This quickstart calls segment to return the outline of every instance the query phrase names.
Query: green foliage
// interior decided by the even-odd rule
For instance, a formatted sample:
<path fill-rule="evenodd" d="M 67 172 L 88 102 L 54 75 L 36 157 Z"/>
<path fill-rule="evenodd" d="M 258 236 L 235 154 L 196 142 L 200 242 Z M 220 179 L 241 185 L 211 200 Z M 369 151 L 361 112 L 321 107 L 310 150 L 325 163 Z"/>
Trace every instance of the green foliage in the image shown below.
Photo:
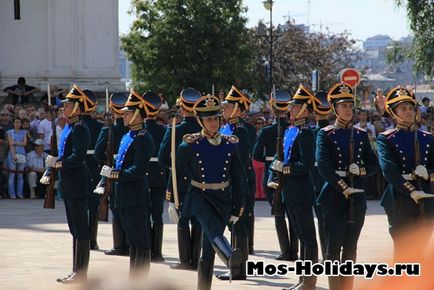
<path fill-rule="evenodd" d="M 244 83 L 249 75 L 251 58 L 245 14 L 246 9 L 242 4 L 242 0 L 159 0 L 153 1 L 133 0 L 131 12 L 137 16 L 128 34 L 121 38 L 122 46 L 132 63 L 133 87 L 163 92 L 172 103 L 182 89 L 188 87 L 193 87 L 204 92 L 210 92 L 213 83 L 217 93 L 220 88 L 226 90 L 233 83 Z"/>

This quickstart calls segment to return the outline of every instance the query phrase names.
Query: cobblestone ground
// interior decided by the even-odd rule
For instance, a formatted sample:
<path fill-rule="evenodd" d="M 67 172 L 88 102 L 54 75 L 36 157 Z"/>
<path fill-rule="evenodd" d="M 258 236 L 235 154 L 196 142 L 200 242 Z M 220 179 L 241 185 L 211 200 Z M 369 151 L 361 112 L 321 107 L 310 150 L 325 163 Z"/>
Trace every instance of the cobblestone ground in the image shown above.
<path fill-rule="evenodd" d="M 0 200 L 0 289 L 82 289 L 81 286 L 68 286 L 57 283 L 55 279 L 70 273 L 72 265 L 71 238 L 67 226 L 63 203 L 57 201 L 55 210 L 42 209 L 43 200 Z M 98 289 L 97 284 L 102 283 L 102 289 L 134 289 L 126 286 L 129 264 L 128 257 L 110 256 L 104 255 L 103 251 L 112 247 L 111 223 L 99 223 L 98 241 L 101 251 L 91 251 L 90 263 L 88 275 L 91 283 L 88 289 Z M 163 250 L 166 263 L 152 264 L 149 276 L 139 281 L 139 289 L 165 289 L 165 284 L 174 286 L 168 289 L 196 289 L 197 273 L 192 271 L 171 270 L 169 265 L 177 261 L 176 225 L 170 223 L 165 210 L 165 220 Z M 386 217 L 378 201 L 369 201 L 365 224 L 359 241 L 358 262 L 376 262 L 387 261 L 392 253 L 392 242 L 388 233 Z M 267 202 L 257 201 L 255 208 L 256 216 L 255 239 L 255 253 L 249 259 L 275 263 L 273 259 L 278 253 L 278 243 L 274 228 L 274 221 L 270 215 L 270 208 Z M 290 286 L 298 281 L 298 277 L 292 274 L 285 277 L 254 277 L 244 281 L 221 281 L 213 278 L 213 289 L 279 289 Z M 318 279 L 318 289 L 328 289 L 326 276 Z M 226 269 L 216 256 L 215 273 L 222 272 Z M 360 283 L 360 279 L 356 279 L 356 285 Z"/>

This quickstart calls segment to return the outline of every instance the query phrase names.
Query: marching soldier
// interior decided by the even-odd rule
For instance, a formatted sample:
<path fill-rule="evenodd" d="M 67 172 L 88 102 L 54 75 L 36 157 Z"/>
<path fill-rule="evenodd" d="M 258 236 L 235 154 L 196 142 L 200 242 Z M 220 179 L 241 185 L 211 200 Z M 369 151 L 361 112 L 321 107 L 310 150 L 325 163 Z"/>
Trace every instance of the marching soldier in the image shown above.
<path fill-rule="evenodd" d="M 228 136 L 219 134 L 220 120 L 220 103 L 218 98 L 210 95 L 199 98 L 194 107 L 197 118 L 203 129 L 197 133 L 185 135 L 176 153 L 176 172 L 178 181 L 188 175 L 190 182 L 189 189 L 184 201 L 182 214 L 189 216 L 195 216 L 202 226 L 203 232 L 202 253 L 198 269 L 198 290 L 206 290 L 211 288 L 215 253 L 220 257 L 225 264 L 231 269 L 236 265 L 240 265 L 242 255 L 239 249 L 233 250 L 223 235 L 225 227 L 228 223 L 236 223 L 242 213 L 242 191 L 246 177 L 239 157 L 237 148 L 238 138 L 232 135 Z"/>
<path fill-rule="evenodd" d="M 86 156 L 90 140 L 90 133 L 85 123 L 80 120 L 81 114 L 89 111 L 95 104 L 97 99 L 93 92 L 86 90 L 81 90 L 78 86 L 74 85 L 63 101 L 64 105 L 64 113 L 68 123 L 63 130 L 60 139 L 58 152 L 60 156 L 53 156 L 49 155 L 46 160 L 47 166 L 58 169 L 59 178 L 59 189 L 63 196 L 69 229 L 73 239 L 73 272 L 66 277 L 57 279 L 57 281 L 65 284 L 85 282 L 87 279 L 87 272 L 89 261 L 90 244 L 89 243 L 89 227 L 88 218 L 90 183 L 90 175 L 86 165 Z"/>
<path fill-rule="evenodd" d="M 193 217 L 188 216 L 182 213 L 183 201 L 187 192 L 189 184 L 189 180 L 187 174 L 183 178 L 178 180 L 177 186 L 180 205 L 177 210 L 174 201 L 174 196 L 172 180 L 171 174 L 168 181 L 168 190 L 166 194 L 166 199 L 170 202 L 169 207 L 169 216 L 171 221 L 178 224 L 177 230 L 179 258 L 179 263 L 170 266 L 174 269 L 197 269 L 198 261 L 200 253 L 202 231 L 199 222 Z M 184 135 L 200 131 L 201 127 L 197 122 L 193 112 L 193 104 L 202 96 L 199 92 L 192 88 L 187 88 L 182 91 L 178 100 L 183 120 L 180 124 L 172 128 L 167 129 L 159 150 L 158 157 L 158 161 L 167 168 L 171 167 L 171 152 L 176 150 L 181 143 Z M 175 139 L 172 143 L 172 130 L 175 130 Z M 190 222 L 191 224 L 191 233 L 190 230 Z"/>
<path fill-rule="evenodd" d="M 91 184 L 89 196 L 89 221 L 90 243 L 90 250 L 98 250 L 99 248 L 97 243 L 98 221 L 98 210 L 100 202 L 100 196 L 92 191 L 94 190 L 100 179 L 99 171 L 100 173 L 100 168 L 97 163 L 97 162 L 93 156 L 96 143 L 103 124 L 99 122 L 91 117 L 91 113 L 96 110 L 96 102 L 86 113 L 82 113 L 82 121 L 85 123 L 89 130 L 91 135 L 91 139 L 87 153 L 86 160 L 86 164 L 91 174 Z"/>
<path fill-rule="evenodd" d="M 112 140 L 110 140 L 114 155 L 118 152 L 119 147 L 122 137 L 128 132 L 128 128 L 124 124 L 122 116 L 123 112 L 122 109 L 127 101 L 128 95 L 127 93 L 115 93 L 110 98 L 110 103 L 109 103 L 114 120 L 113 123 L 106 124 L 101 130 L 96 143 L 94 155 L 95 159 L 101 164 L 106 160 L 106 150 L 110 126 L 111 128 L 111 132 Z M 114 199 L 113 196 L 109 199 L 112 215 L 113 248 L 105 253 L 107 255 L 123 255 L 121 256 L 129 255 L 129 247 L 124 228 L 123 228 L 119 218 L 119 214 L 114 206 Z M 95 191 L 99 194 L 104 194 L 105 176 L 100 182 Z"/>
<path fill-rule="evenodd" d="M 367 132 L 352 125 L 354 110 L 354 98 L 351 87 L 343 83 L 338 83 L 329 90 L 328 99 L 336 116 L 336 122 L 332 125 L 326 126 L 318 132 L 317 139 L 316 158 L 319 172 L 324 179 L 325 183 L 317 200 L 322 209 L 326 238 L 326 260 L 337 261 L 356 260 L 357 243 L 364 221 L 366 210 L 366 198 L 363 192 L 363 177 L 375 174 L 378 169 L 378 162 L 371 148 Z M 352 290 L 354 277 L 348 276 L 328 276 L 330 290 L 342 289 Z"/>
<path fill-rule="evenodd" d="M 162 166 L 158 161 L 158 152 L 164 136 L 166 129 L 164 126 L 157 123 L 156 118 L 162 103 L 161 97 L 152 92 L 147 92 L 147 100 L 151 101 L 155 108 L 158 108 L 154 111 L 149 111 L 145 123 L 145 127 L 152 136 L 156 147 L 153 155 L 150 160 L 150 164 L 148 172 L 146 174 L 150 188 L 152 205 L 150 213 L 151 221 L 151 229 L 152 261 L 157 262 L 163 262 L 164 260 L 161 250 L 162 250 L 163 234 L 163 214 L 165 195 L 165 191 L 167 184 L 167 169 Z"/>
<path fill-rule="evenodd" d="M 264 171 L 263 185 L 266 192 L 268 202 L 272 205 L 274 189 L 268 186 L 269 172 L 269 167 L 274 158 L 276 151 L 277 133 L 278 127 L 277 122 L 280 122 L 280 126 L 282 129 L 287 127 L 288 108 L 289 108 L 290 95 L 284 91 L 277 91 L 276 94 L 271 94 L 270 103 L 274 110 L 277 118 L 273 124 L 261 129 L 256 142 L 253 152 L 253 158 L 258 161 L 264 162 L 265 166 Z M 294 228 L 293 223 L 288 216 L 289 226 L 287 225 L 284 214 L 283 216 L 274 216 L 275 222 L 275 226 L 281 253 L 275 260 L 279 260 L 294 261 L 298 259 L 298 240 Z"/>
<path fill-rule="evenodd" d="M 382 198 L 381 204 L 385 209 L 388 218 L 390 234 L 394 242 L 395 258 L 409 245 L 401 241 L 403 235 L 412 235 L 411 230 L 417 229 L 419 224 L 427 227 L 424 234 L 414 238 L 414 242 L 419 244 L 415 250 L 423 253 L 431 236 L 433 224 L 433 200 L 429 197 L 434 197 L 433 193 L 434 171 L 434 147 L 433 136 L 429 133 L 416 128 L 415 108 L 417 104 L 414 95 L 407 90 L 398 86 L 390 90 L 386 98 L 386 110 L 396 121 L 396 127 L 380 134 L 377 139 L 380 164 L 383 174 L 389 183 Z"/>
<path fill-rule="evenodd" d="M 155 147 L 152 137 L 148 131 L 143 128 L 143 122 L 149 112 L 157 110 L 147 98 L 146 94 L 143 96 L 132 90 L 122 111 L 124 111 L 123 117 L 125 125 L 129 127 L 129 132 L 123 136 L 119 148 L 116 159 L 116 163 L 114 168 L 104 165 L 100 174 L 115 181 L 114 186 L 114 207 L 118 213 L 121 222 L 126 234 L 130 247 L 130 277 L 135 277 L 142 272 L 148 273 L 151 259 L 151 253 L 149 227 L 149 208 L 151 204 L 151 199 L 148 185 L 145 173 L 149 167 L 149 163 Z"/>
<path fill-rule="evenodd" d="M 223 103 L 223 117 L 228 123 L 220 129 L 220 134 L 227 135 L 233 135 L 237 137 L 239 141 L 238 146 L 240 160 L 248 176 L 244 184 L 248 187 L 243 188 L 243 197 L 246 207 L 239 221 L 233 226 L 231 234 L 231 240 L 233 248 L 239 248 L 242 254 L 242 260 L 240 265 L 234 265 L 236 268 L 225 274 L 219 275 L 216 277 L 222 280 L 246 280 L 246 270 L 245 266 L 249 253 L 249 215 L 251 216 L 253 212 L 254 196 L 254 190 L 252 197 L 251 186 L 251 178 L 255 184 L 253 168 L 250 155 L 251 142 L 248 130 L 245 124 L 241 119 L 241 114 L 249 108 L 251 102 L 247 96 L 242 93 L 233 85 Z M 253 171 L 253 177 L 251 173 Z"/>
<path fill-rule="evenodd" d="M 313 108 L 313 96 L 304 86 L 300 85 L 294 96 L 290 100 L 289 104 L 290 120 L 291 125 L 285 131 L 283 145 L 283 151 L 284 157 L 282 161 L 275 159 L 270 166 L 271 170 L 282 172 L 284 177 L 283 200 L 285 202 L 287 213 L 294 222 L 295 230 L 301 244 L 301 259 L 305 261 L 308 260 L 314 263 L 318 262 L 318 251 L 312 207 L 314 203 L 314 190 L 311 178 L 310 173 L 314 166 L 315 158 L 315 150 L 314 135 L 308 124 L 308 118 Z M 289 289 L 306 290 L 314 290 L 316 285 L 316 276 L 300 276 L 299 283 Z"/>
<path fill-rule="evenodd" d="M 330 104 L 327 98 L 327 93 L 320 91 L 314 95 L 313 109 L 313 113 L 316 121 L 315 134 L 315 140 L 319 130 L 329 125 L 328 117 L 332 109 Z M 322 258 L 324 260 L 326 256 L 325 240 L 324 223 L 321 212 L 321 207 L 315 203 L 314 206 L 315 213 L 318 220 L 318 231 L 319 235 Z M 315 201 L 319 195 L 324 184 L 324 181 L 318 171 L 317 163 L 315 161 L 315 166 L 311 173 L 314 185 Z"/>

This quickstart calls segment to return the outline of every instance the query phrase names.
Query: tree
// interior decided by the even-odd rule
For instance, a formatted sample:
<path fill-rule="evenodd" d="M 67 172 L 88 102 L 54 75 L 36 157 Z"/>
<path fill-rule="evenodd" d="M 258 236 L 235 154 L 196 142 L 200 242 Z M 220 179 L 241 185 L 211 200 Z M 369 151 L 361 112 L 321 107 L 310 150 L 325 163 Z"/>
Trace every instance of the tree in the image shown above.
<path fill-rule="evenodd" d="M 406 1 L 407 14 L 410 22 L 410 28 L 414 35 L 414 46 L 413 51 L 415 62 L 415 67 L 416 73 L 423 73 L 428 76 L 434 76 L 434 6 L 432 0 L 396 0 L 397 6 L 404 6 Z"/>
<path fill-rule="evenodd" d="M 227 89 L 232 83 L 243 82 L 250 73 L 251 56 L 246 25 L 247 20 L 244 16 L 246 9 L 242 4 L 242 0 L 158 0 L 154 1 L 133 0 L 131 13 L 137 16 L 128 34 L 121 38 L 122 47 L 133 64 L 132 68 L 133 86 L 163 92 L 172 101 L 177 97 L 182 88 L 193 87 L 209 94 L 213 83 L 216 89 Z"/>
<path fill-rule="evenodd" d="M 280 26 L 273 30 L 275 37 L 273 44 L 273 78 L 276 88 L 285 88 L 294 93 L 300 83 L 310 87 L 311 81 L 311 72 L 316 69 L 320 72 L 320 89 L 327 90 L 330 86 L 339 81 L 338 75 L 340 70 L 350 65 L 354 59 L 355 51 L 354 45 L 355 41 L 349 38 L 348 34 L 344 33 L 339 34 L 325 33 L 309 33 L 305 27 L 288 22 L 284 25 Z M 266 29 L 264 24 L 260 22 L 257 27 L 251 30 L 251 44 L 255 53 L 256 66 L 255 75 L 257 91 L 259 95 L 268 95 L 268 84 L 264 72 L 264 62 L 269 59 L 269 44 L 267 41 Z"/>

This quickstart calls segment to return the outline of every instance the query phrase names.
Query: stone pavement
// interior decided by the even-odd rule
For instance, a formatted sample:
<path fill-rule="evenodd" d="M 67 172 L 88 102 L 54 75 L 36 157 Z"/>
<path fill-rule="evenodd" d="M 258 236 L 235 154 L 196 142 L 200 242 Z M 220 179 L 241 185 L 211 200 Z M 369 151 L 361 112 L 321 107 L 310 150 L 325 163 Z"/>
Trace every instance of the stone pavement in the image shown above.
<path fill-rule="evenodd" d="M 67 227 L 63 203 L 56 201 L 56 210 L 42 209 L 43 200 L 0 200 L 0 289 L 16 290 L 35 289 L 83 289 L 77 286 L 68 286 L 59 284 L 54 280 L 71 272 L 72 258 L 72 240 Z M 101 222 L 99 227 L 98 240 L 101 251 L 91 251 L 88 277 L 95 282 L 104 280 L 104 289 L 119 289 L 115 285 L 125 285 L 128 277 L 129 257 L 107 256 L 102 252 L 112 247 L 111 223 Z M 386 217 L 378 201 L 369 201 L 365 224 L 359 241 L 358 262 L 378 262 L 387 261 L 392 253 L 392 241 L 388 233 Z M 153 286 L 174 285 L 176 289 L 196 289 L 197 273 L 192 271 L 171 270 L 169 265 L 177 261 L 176 226 L 170 223 L 165 209 L 164 219 L 166 223 L 164 231 L 163 254 L 165 258 L 165 263 L 158 264 L 152 263 L 148 280 L 141 281 L 142 285 L 149 285 L 154 282 Z M 267 262 L 277 262 L 273 259 L 278 253 L 278 243 L 274 228 L 274 221 L 270 215 L 270 208 L 267 202 L 257 201 L 255 208 L 256 216 L 255 239 L 255 255 L 249 257 L 253 260 L 263 260 Z M 213 289 L 279 289 L 290 286 L 299 280 L 294 274 L 286 277 L 254 277 L 244 281 L 236 281 L 228 282 L 213 278 Z M 319 277 L 317 289 L 327 289 L 327 277 Z M 217 256 L 215 272 L 223 272 L 225 268 Z M 95 285 L 87 289 L 96 289 Z"/>

